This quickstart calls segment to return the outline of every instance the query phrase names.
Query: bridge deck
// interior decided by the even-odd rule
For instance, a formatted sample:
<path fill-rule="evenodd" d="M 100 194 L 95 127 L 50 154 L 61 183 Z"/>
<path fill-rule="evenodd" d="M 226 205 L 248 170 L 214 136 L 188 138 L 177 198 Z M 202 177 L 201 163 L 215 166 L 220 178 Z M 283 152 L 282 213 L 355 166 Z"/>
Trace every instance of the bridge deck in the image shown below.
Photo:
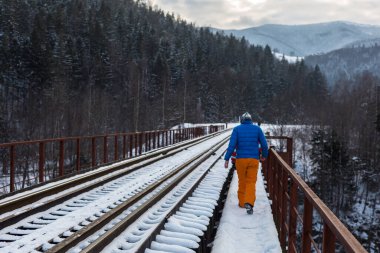
<path fill-rule="evenodd" d="M 246 210 L 238 207 L 237 192 L 237 175 L 235 170 L 225 205 L 223 213 L 213 246 L 212 253 L 264 253 L 281 253 L 281 249 L 276 228 L 273 219 L 271 207 L 264 186 L 260 166 L 256 188 L 257 199 L 256 200 L 253 215 L 246 214 Z"/>

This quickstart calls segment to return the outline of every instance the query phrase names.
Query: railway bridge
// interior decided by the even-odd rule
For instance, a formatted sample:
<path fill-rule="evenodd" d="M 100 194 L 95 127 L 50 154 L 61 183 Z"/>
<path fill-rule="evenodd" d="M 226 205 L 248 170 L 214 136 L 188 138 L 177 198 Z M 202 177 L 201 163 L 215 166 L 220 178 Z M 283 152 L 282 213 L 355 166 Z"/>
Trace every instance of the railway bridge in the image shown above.
<path fill-rule="evenodd" d="M 117 245 L 119 251 L 131 252 L 210 252 L 229 188 L 233 171 L 218 171 L 221 158 L 226 147 L 230 131 L 223 124 L 166 130 L 51 139 L 0 144 L 1 164 L 0 237 L 0 249 L 16 252 L 29 252 L 24 243 L 16 243 L 32 236 L 34 230 L 44 231 L 44 226 L 76 212 L 78 208 L 83 208 L 127 184 L 131 193 L 111 203 L 78 223 L 45 242 L 34 239 L 33 252 L 69 252 L 72 247 L 79 244 L 80 252 L 107 252 L 106 245 L 125 232 L 137 226 L 138 230 L 125 237 L 127 241 Z M 277 229 L 279 244 L 283 252 L 367 252 L 352 234 L 292 168 L 293 160 L 293 141 L 291 137 L 277 136 L 266 136 L 271 145 L 268 158 L 261 168 L 267 194 L 271 204 L 274 224 Z M 145 226 L 134 224 L 145 215 L 147 216 Z M 161 169 L 170 161 L 181 161 L 167 169 Z M 161 201 L 165 201 L 154 213 L 148 213 Z M 312 226 L 316 219 L 320 220 L 322 226 Z M 278 149 L 277 143 L 285 143 L 284 148 Z M 106 227 L 104 231 L 95 236 L 92 231 L 100 231 Z M 42 231 L 39 236 L 49 238 Z M 114 219 L 123 220 L 115 225 Z M 145 229 L 150 234 L 143 237 Z M 58 206 L 56 210 L 51 210 L 52 206 Z M 27 220 L 39 216 L 38 220 Z M 166 197 L 174 192 L 172 197 Z"/>

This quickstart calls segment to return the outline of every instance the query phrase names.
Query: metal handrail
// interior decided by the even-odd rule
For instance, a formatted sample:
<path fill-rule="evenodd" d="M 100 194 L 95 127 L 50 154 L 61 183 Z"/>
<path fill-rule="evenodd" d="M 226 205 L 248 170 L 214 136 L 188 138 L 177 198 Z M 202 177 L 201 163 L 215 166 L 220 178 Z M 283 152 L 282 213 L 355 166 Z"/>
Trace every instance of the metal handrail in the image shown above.
<path fill-rule="evenodd" d="M 30 185 L 40 183 L 88 169 L 140 155 L 144 152 L 148 152 L 154 149 L 168 146 L 183 141 L 199 137 L 209 133 L 213 133 L 224 129 L 224 123 L 223 125 L 205 126 L 198 127 L 128 133 L 115 133 L 100 135 L 76 137 L 54 138 L 38 140 L 24 141 L 20 141 L 0 144 L 0 150 L 1 154 L 0 161 L 0 175 L 5 176 L 9 183 L 0 187 L 5 192 L 7 191 L 12 192 L 19 189 L 28 188 L 19 182 L 25 182 L 25 176 L 22 180 L 16 181 L 17 171 L 28 175 L 29 179 L 28 184 Z M 47 171 L 48 163 L 51 168 L 51 175 L 47 175 Z M 23 171 L 20 170 L 23 165 Z M 32 178 L 33 182 L 29 180 Z"/>
<path fill-rule="evenodd" d="M 267 188 L 269 196 L 272 201 L 272 209 L 275 222 L 278 230 L 281 247 L 287 252 L 297 252 L 297 221 L 300 216 L 297 210 L 298 205 L 297 196 L 298 191 L 302 192 L 304 196 L 303 203 L 302 227 L 302 235 L 298 235 L 298 237 L 302 236 L 301 248 L 300 252 L 305 253 L 311 252 L 311 245 L 315 248 L 317 252 L 330 253 L 335 253 L 336 240 L 344 247 L 345 252 L 363 253 L 367 252 L 361 244 L 327 206 L 292 168 L 285 160 L 292 162 L 292 138 L 287 138 L 287 153 L 279 153 L 271 147 L 268 158 L 263 165 L 264 175 L 267 182 Z M 322 244 L 322 250 L 317 249 L 317 245 L 312 236 L 313 210 L 317 211 L 323 221 Z M 276 137 L 269 137 L 274 139 Z"/>

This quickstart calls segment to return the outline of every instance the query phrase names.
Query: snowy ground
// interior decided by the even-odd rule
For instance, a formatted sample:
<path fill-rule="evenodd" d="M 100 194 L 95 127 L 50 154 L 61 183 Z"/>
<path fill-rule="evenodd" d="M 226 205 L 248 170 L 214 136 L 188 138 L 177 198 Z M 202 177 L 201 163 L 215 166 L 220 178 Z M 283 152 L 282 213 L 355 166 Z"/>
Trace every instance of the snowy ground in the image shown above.
<path fill-rule="evenodd" d="M 257 199 L 255 205 L 253 215 L 248 215 L 245 209 L 238 207 L 237 190 L 237 175 L 235 171 L 223 212 L 223 213 L 213 245 L 212 253 L 280 253 L 281 249 L 276 228 L 274 222 L 270 204 L 264 186 L 260 167 L 256 188 Z"/>

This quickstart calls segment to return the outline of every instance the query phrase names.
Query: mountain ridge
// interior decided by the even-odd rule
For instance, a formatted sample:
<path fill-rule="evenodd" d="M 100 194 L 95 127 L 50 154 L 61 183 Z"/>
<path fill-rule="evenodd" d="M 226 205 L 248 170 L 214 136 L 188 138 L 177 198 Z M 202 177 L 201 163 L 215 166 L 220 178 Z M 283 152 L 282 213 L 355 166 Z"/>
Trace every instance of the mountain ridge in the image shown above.
<path fill-rule="evenodd" d="M 269 45 L 273 51 L 282 53 L 287 55 L 304 57 L 303 56 L 326 53 L 342 48 L 348 47 L 360 43 L 366 43 L 367 40 L 380 40 L 380 26 L 376 25 L 361 24 L 345 21 L 333 21 L 329 22 L 311 24 L 291 25 L 271 24 L 267 24 L 260 26 L 242 29 L 222 30 L 224 29 L 210 28 L 215 32 L 222 32 L 225 34 L 231 34 L 237 37 L 244 37 L 252 44 L 265 46 Z"/>

